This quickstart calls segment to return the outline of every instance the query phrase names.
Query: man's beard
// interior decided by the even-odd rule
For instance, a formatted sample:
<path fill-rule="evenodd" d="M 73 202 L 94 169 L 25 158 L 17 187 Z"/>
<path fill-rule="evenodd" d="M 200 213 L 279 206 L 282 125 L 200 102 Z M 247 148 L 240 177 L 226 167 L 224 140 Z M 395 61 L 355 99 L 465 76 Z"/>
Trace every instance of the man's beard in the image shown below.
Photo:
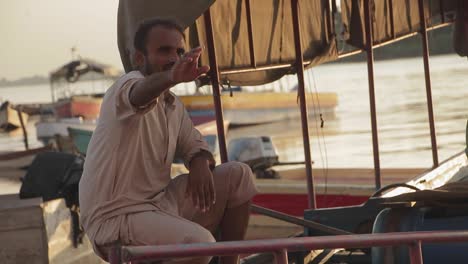
<path fill-rule="evenodd" d="M 150 75 L 156 72 L 169 71 L 175 63 L 176 62 L 172 62 L 168 63 L 161 67 L 161 66 L 152 65 L 149 61 L 147 57 L 145 57 L 145 62 L 143 66 L 143 71 L 145 75 Z"/>

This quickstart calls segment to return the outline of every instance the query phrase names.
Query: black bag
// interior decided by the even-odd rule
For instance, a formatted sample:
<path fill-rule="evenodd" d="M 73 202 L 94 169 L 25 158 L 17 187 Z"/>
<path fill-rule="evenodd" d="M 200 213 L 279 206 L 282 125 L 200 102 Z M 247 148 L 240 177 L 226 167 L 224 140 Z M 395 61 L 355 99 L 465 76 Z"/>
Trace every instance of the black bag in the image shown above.
<path fill-rule="evenodd" d="M 71 210 L 71 214 L 73 226 L 73 235 L 75 248 L 82 240 L 83 232 L 80 226 L 78 213 L 79 209 L 78 188 L 79 183 L 83 170 L 84 160 L 80 157 L 71 154 L 59 152 L 45 152 L 37 155 L 29 167 L 25 176 L 22 181 L 19 195 L 21 199 L 28 198 L 42 197 L 43 201 L 47 201 L 59 198 L 64 198 L 67 206 Z"/>

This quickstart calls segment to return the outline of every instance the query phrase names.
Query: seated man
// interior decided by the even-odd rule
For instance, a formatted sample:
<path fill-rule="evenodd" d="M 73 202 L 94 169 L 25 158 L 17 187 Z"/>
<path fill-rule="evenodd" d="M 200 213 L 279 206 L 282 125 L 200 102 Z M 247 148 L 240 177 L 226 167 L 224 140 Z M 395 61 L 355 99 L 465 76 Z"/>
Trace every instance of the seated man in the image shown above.
<path fill-rule="evenodd" d="M 210 69 L 206 66 L 197 67 L 201 49 L 197 47 L 185 53 L 183 29 L 172 20 L 154 19 L 142 23 L 135 34 L 134 43 L 136 51 L 135 58 L 138 69 L 122 76 L 105 94 L 98 123 L 88 148 L 84 171 L 79 188 L 82 224 L 97 253 L 105 258 L 102 245 L 118 241 L 125 245 L 156 245 L 205 242 L 214 242 L 213 234 L 219 231 L 220 240 L 243 240 L 248 222 L 250 200 L 256 193 L 250 168 L 243 163 L 231 162 L 215 167 L 215 163 L 206 143 L 192 122 L 180 100 L 168 90 L 178 83 L 193 81 Z M 170 174 L 173 157 L 182 157 L 190 173 L 171 179 Z M 221 258 L 222 263 L 238 263 L 238 256 Z M 186 260 L 192 263 L 208 263 L 209 257 Z"/>

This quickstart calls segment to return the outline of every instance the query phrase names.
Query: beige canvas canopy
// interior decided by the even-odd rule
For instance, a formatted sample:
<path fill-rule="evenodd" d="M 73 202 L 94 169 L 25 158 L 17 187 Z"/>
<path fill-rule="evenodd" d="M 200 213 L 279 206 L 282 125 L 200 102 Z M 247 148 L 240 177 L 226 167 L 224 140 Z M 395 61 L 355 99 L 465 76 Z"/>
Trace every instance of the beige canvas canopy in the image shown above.
<path fill-rule="evenodd" d="M 142 20 L 153 17 L 169 17 L 178 19 L 186 29 L 187 45 L 207 47 L 207 43 L 203 13 L 210 7 L 217 61 L 221 74 L 220 78 L 223 83 L 229 82 L 234 85 L 257 85 L 274 81 L 288 73 L 296 73 L 293 66 L 253 72 L 232 73 L 237 70 L 252 68 L 252 63 L 249 44 L 248 15 L 245 0 L 170 0 L 120 0 L 118 18 L 118 43 L 123 65 L 127 72 L 135 68 L 132 62 L 133 52 L 133 39 L 137 26 Z M 343 31 L 335 33 L 328 0 L 298 0 L 301 38 L 304 60 L 310 62 L 308 67 L 339 58 L 335 35 L 343 34 L 348 43 L 361 50 L 365 45 L 364 0 L 341 0 Z M 291 0 L 256 0 L 250 2 L 255 62 L 256 67 L 290 64 L 295 65 L 295 52 L 292 21 Z M 371 0 L 373 44 L 385 42 L 420 30 L 419 0 Z M 454 41 L 455 50 L 461 55 L 467 56 L 468 50 L 468 24 L 466 0 L 424 0 L 423 2 L 428 28 L 452 20 L 459 13 Z M 208 65 L 208 52 L 205 47 L 200 63 Z"/>
<path fill-rule="evenodd" d="M 405 35 L 421 31 L 419 8 L 419 0 L 372 0 L 370 3 L 373 14 L 371 18 L 372 22 L 372 27 L 373 45 L 377 44 L 397 38 Z M 425 0 L 423 1 L 427 27 L 433 27 L 451 20 L 456 17 L 454 39 L 454 50 L 462 56 L 468 56 L 468 4 L 466 0 Z M 341 4 L 344 35 L 348 43 L 358 48 L 365 48 L 365 30 L 364 1 L 360 0 L 341 0 Z"/>
<path fill-rule="evenodd" d="M 177 0 L 166 1 L 162 0 L 121 0 L 119 5 L 118 24 L 118 38 L 120 54 L 126 71 L 133 69 L 132 59 L 133 49 L 133 37 L 139 22 L 147 18 L 156 16 L 177 18 L 184 26 L 188 27 L 186 36 L 189 45 L 206 47 L 206 34 L 204 22 L 202 14 L 210 7 L 212 20 L 217 61 L 220 70 L 230 70 L 243 69 L 251 65 L 248 34 L 246 4 L 246 0 L 220 0 L 216 1 L 202 0 L 193 0 L 189 1 Z M 295 63 L 295 54 L 290 0 L 256 0 L 251 2 L 251 12 L 254 50 L 257 67 L 289 63 Z M 299 0 L 302 43 L 304 54 L 304 59 L 312 61 L 310 66 L 337 58 L 338 53 L 332 31 L 327 28 L 326 0 Z M 294 73 L 294 68 L 235 74 L 226 74 L 221 76 L 221 81 L 228 82 L 234 85 L 256 85 L 271 82 L 278 79 L 287 73 Z M 201 60 L 203 65 L 208 65 L 208 53 L 205 47 Z"/>

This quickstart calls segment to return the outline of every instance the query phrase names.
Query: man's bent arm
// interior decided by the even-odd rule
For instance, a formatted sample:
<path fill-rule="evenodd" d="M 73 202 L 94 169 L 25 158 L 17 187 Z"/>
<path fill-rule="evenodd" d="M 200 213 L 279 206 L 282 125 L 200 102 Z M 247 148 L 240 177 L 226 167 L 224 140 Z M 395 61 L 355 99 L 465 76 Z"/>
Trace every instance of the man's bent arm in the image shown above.
<path fill-rule="evenodd" d="M 130 102 L 133 106 L 138 107 L 142 107 L 147 105 L 165 91 L 175 85 L 171 79 L 170 75 L 170 71 L 166 71 L 162 72 L 158 72 L 154 73 L 135 83 L 130 92 L 129 96 Z"/>

